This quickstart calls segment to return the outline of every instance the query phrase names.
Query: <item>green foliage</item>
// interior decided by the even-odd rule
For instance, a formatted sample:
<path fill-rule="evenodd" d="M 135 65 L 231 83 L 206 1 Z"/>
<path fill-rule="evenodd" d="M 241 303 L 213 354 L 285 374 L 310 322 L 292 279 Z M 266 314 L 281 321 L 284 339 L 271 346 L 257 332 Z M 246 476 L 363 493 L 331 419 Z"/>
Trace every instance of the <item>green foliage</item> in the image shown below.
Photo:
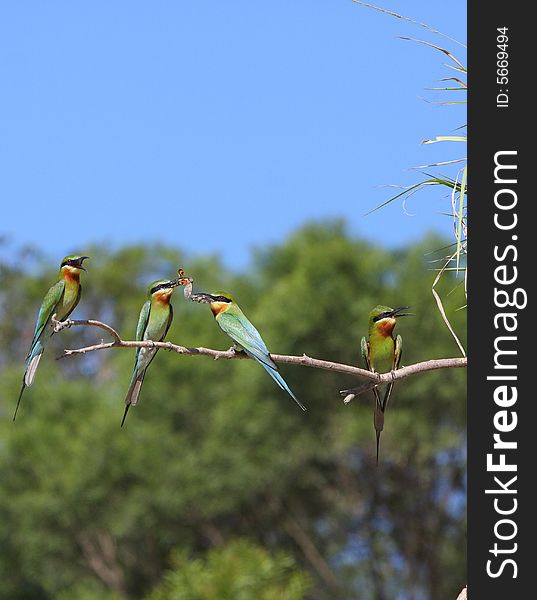
<path fill-rule="evenodd" d="M 0 296 L 0 598 L 25 599 L 143 598 L 154 589 L 156 595 L 183 581 L 190 584 L 190 597 L 203 598 L 204 586 L 246 585 L 236 573 L 256 573 L 268 566 L 263 590 L 286 590 L 290 598 L 356 598 L 394 597 L 402 591 L 432 600 L 454 596 L 465 580 L 465 370 L 444 370 L 415 376 L 396 383 L 383 434 L 380 466 L 376 468 L 371 394 L 344 406 L 338 393 L 358 380 L 327 371 L 281 365 L 282 375 L 309 409 L 304 414 L 254 361 L 215 361 L 160 352 L 148 371 L 138 406 L 131 410 L 124 429 L 119 426 L 134 360 L 134 350 L 108 350 L 56 361 L 62 349 L 95 343 L 104 335 L 92 328 L 73 328 L 55 335 L 40 364 L 34 385 L 26 391 L 16 423 L 11 421 L 38 306 L 58 267 L 38 259 L 39 269 L 26 273 L 17 259 L 2 265 Z M 410 305 L 416 316 L 400 320 L 396 330 L 404 339 L 403 364 L 458 354 L 430 293 L 430 271 L 425 252 L 446 242 L 429 237 L 412 247 L 390 252 L 351 237 L 341 222 L 305 225 L 281 245 L 258 250 L 250 271 L 230 274 L 211 256 L 193 260 L 177 249 L 157 246 L 83 249 L 91 256 L 83 282 L 83 298 L 72 317 L 93 317 L 114 325 L 125 339 L 133 338 L 147 283 L 158 277 L 172 277 L 180 265 L 194 278 L 197 291 L 230 290 L 274 353 L 299 354 L 360 365 L 360 338 L 367 332 L 367 314 L 375 304 Z M 220 330 L 206 305 L 185 302 L 179 290 L 174 296 L 175 320 L 166 339 L 180 344 L 227 349 L 231 342 Z M 464 297 L 448 272 L 439 284 L 458 331 L 465 331 L 465 311 L 454 311 Z M 239 589 L 245 598 L 260 597 L 261 590 Z M 166 575 L 172 555 L 177 557 L 172 575 Z"/>
<path fill-rule="evenodd" d="M 184 552 L 175 554 L 173 560 L 174 570 L 165 574 L 163 582 L 149 596 L 147 600 L 252 600 L 300 600 L 304 598 L 309 587 L 308 578 L 303 572 L 298 571 L 292 557 L 282 552 L 273 555 L 245 540 L 235 540 L 223 547 L 209 550 L 204 559 L 189 560 Z"/>

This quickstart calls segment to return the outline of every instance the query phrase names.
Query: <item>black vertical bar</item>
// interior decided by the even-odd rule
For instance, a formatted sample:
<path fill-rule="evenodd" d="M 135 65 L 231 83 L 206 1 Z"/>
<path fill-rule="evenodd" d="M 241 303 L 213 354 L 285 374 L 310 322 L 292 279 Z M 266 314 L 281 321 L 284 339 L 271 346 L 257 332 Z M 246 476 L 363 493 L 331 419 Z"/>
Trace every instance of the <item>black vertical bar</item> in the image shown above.
<path fill-rule="evenodd" d="M 468 326 L 469 330 L 468 407 L 468 594 L 470 600 L 536 597 L 537 560 L 534 549 L 537 457 L 534 444 L 529 444 L 530 436 L 537 439 L 532 412 L 537 401 L 531 380 L 537 375 L 529 365 L 537 347 L 536 323 L 532 313 L 532 298 L 527 286 L 535 276 L 537 232 L 534 214 L 537 207 L 537 192 L 527 190 L 531 174 L 529 161 L 536 153 L 533 141 L 536 117 L 529 111 L 537 54 L 532 43 L 537 37 L 525 3 L 492 1 L 469 3 L 469 58 L 468 62 L 469 102 L 469 163 Z M 508 468 L 517 470 L 502 470 L 502 460 Z"/>

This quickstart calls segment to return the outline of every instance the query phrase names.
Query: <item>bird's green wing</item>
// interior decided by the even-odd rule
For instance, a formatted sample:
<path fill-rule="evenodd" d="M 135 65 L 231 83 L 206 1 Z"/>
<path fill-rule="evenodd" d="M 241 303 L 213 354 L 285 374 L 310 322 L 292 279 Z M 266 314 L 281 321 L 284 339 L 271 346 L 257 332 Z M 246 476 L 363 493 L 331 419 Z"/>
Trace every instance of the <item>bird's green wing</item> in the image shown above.
<path fill-rule="evenodd" d="M 142 341 L 149 319 L 151 304 L 150 300 L 147 300 L 142 307 L 139 316 L 136 332 L 136 341 Z"/>
<path fill-rule="evenodd" d="M 361 338 L 361 351 L 362 357 L 366 366 L 367 370 L 371 371 L 371 369 L 369 359 L 369 345 L 367 341 L 365 336 Z"/>
<path fill-rule="evenodd" d="M 395 342 L 394 361 L 394 370 L 398 369 L 400 365 L 402 357 L 402 336 L 398 335 Z M 394 382 L 392 381 L 387 385 L 385 393 L 382 406 L 383 410 L 385 410 L 389 400 L 393 388 Z"/>
<path fill-rule="evenodd" d="M 239 314 L 227 312 L 221 313 L 217 316 L 217 321 L 222 330 L 232 338 L 246 353 L 259 362 L 280 387 L 288 393 L 300 407 L 303 411 L 307 410 L 304 406 L 298 399 L 289 387 L 279 372 L 277 366 L 272 359 L 268 350 L 258 331 L 240 311 Z"/>
<path fill-rule="evenodd" d="M 218 315 L 217 321 L 222 330 L 228 335 L 248 353 L 265 365 L 273 369 L 278 369 L 270 357 L 269 351 L 257 330 L 243 314 L 237 315 L 225 312 Z"/>
<path fill-rule="evenodd" d="M 139 316 L 136 332 L 136 341 L 143 341 L 144 334 L 146 330 L 149 320 L 151 305 L 151 301 L 147 300 L 142 307 Z M 136 358 L 137 358 L 141 348 L 137 348 L 136 353 Z"/>
<path fill-rule="evenodd" d="M 65 282 L 61 280 L 50 288 L 44 298 L 38 314 L 34 335 L 30 351 L 31 355 L 31 350 L 39 339 L 53 314 L 54 314 L 63 294 L 65 287 Z"/>
<path fill-rule="evenodd" d="M 367 370 L 372 371 L 369 359 L 369 350 L 370 352 L 369 344 L 365 337 L 362 337 L 361 342 L 361 350 L 362 356 L 367 368 Z M 379 407 L 382 407 L 379 391 L 378 391 L 377 387 L 374 387 L 373 390 L 375 397 L 376 402 Z"/>

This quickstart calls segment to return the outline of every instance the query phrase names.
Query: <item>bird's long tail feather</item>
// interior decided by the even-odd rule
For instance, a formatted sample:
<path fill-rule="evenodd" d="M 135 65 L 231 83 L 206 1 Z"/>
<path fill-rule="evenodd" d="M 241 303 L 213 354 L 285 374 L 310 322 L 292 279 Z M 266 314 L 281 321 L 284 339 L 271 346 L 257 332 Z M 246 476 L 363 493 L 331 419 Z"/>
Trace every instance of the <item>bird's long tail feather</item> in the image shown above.
<path fill-rule="evenodd" d="M 128 412 L 130 407 L 130 404 L 127 404 L 125 407 L 125 408 L 121 423 L 121 427 L 123 427 Z"/>
<path fill-rule="evenodd" d="M 13 417 L 13 421 L 15 421 L 24 391 L 27 387 L 31 386 L 35 378 L 35 376 L 44 348 L 40 341 L 37 341 L 26 361 L 26 369 L 24 374 L 23 381 L 17 402 Z"/>
<path fill-rule="evenodd" d="M 35 376 L 44 348 L 40 342 L 37 342 L 33 350 L 31 355 L 28 360 L 24 377 L 24 382 L 27 387 L 31 386 L 34 380 Z"/>
<path fill-rule="evenodd" d="M 386 387 L 382 403 L 382 407 L 383 411 L 385 411 L 391 396 L 392 390 L 394 386 L 394 382 L 390 382 Z"/>
<path fill-rule="evenodd" d="M 22 385 L 17 402 L 15 410 L 13 416 L 13 421 L 15 421 L 23 393 L 26 387 L 27 387 L 24 381 L 23 381 Z"/>
<path fill-rule="evenodd" d="M 125 409 L 121 423 L 122 428 L 131 405 L 134 406 L 137 404 L 145 375 L 145 369 L 140 373 L 134 373 L 126 396 L 125 401 Z"/>
<path fill-rule="evenodd" d="M 377 466 L 379 459 L 380 437 L 382 431 L 384 427 L 384 412 L 381 407 L 378 403 L 375 404 L 374 419 L 374 424 L 376 435 L 376 460 Z"/>
<path fill-rule="evenodd" d="M 275 369 L 264 363 L 260 363 L 276 382 L 282 390 L 286 391 L 293 399 L 303 411 L 307 410 L 306 408 L 295 395 L 286 383 L 279 371 Z"/>

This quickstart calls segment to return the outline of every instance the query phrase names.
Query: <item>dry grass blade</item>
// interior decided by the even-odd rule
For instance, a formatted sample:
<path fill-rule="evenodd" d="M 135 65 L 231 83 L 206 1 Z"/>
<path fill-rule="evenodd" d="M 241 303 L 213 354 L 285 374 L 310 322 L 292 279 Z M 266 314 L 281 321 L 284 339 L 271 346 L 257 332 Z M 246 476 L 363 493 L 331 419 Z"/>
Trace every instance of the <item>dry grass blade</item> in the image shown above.
<path fill-rule="evenodd" d="M 414 38 L 408 37 L 403 37 L 402 35 L 401 39 L 408 41 L 412 41 L 418 43 L 431 47 L 443 53 L 449 57 L 457 66 L 461 70 L 466 73 L 466 69 L 462 63 L 449 51 L 441 47 L 426 41 Z"/>
<path fill-rule="evenodd" d="M 462 142 L 467 142 L 467 136 L 437 136 L 431 140 L 425 140 L 421 143 L 425 145 L 441 142 L 447 141 Z M 443 103 L 447 105 L 447 102 Z M 449 103 L 453 105 L 453 102 Z"/>
<path fill-rule="evenodd" d="M 426 90 L 431 91 L 465 91 L 467 90 L 463 87 L 433 87 L 429 88 L 425 88 Z"/>
<path fill-rule="evenodd" d="M 459 205 L 456 217 L 457 221 L 456 240 L 457 240 L 456 263 L 457 269 L 459 268 L 460 260 L 460 256 L 462 248 L 463 227 L 464 221 L 464 203 L 466 192 L 467 170 L 467 166 L 465 166 L 462 171 L 459 195 Z"/>
<path fill-rule="evenodd" d="M 412 168 L 411 170 L 414 170 L 419 171 L 425 169 L 438 167 L 442 166 L 455 164 L 463 162 L 464 162 L 468 159 L 465 157 L 462 158 L 439 162 L 426 165 L 420 165 Z"/>
<path fill-rule="evenodd" d="M 466 82 L 465 82 L 460 79 L 456 77 L 445 77 L 447 78 L 443 78 L 439 81 L 453 81 L 459 84 L 460 88 L 454 88 L 457 89 L 467 89 L 467 85 Z"/>
<path fill-rule="evenodd" d="M 464 357 L 466 357 L 466 353 L 464 348 L 458 337 L 455 332 L 448 318 L 446 313 L 441 299 L 438 293 L 435 288 L 440 279 L 442 275 L 448 268 L 449 263 L 456 257 L 456 252 L 449 257 L 444 266 L 438 273 L 432 285 L 431 290 L 437 304 L 438 308 L 443 320 L 455 341 L 459 349 Z"/>
<path fill-rule="evenodd" d="M 418 26 L 426 29 L 432 33 L 448 39 L 453 42 L 465 48 L 466 48 L 466 45 L 434 28 L 429 25 L 381 7 L 376 6 L 372 4 L 358 0 L 351 0 L 355 3 L 363 6 L 380 12 L 408 22 Z"/>
<path fill-rule="evenodd" d="M 366 216 L 375 212 L 386 206 L 392 202 L 400 198 L 406 199 L 420 189 L 432 185 L 442 185 L 451 188 L 453 187 L 453 183 L 448 179 L 432 176 L 431 178 L 410 186 L 404 187 L 403 191 L 387 200 L 364 214 Z"/>

